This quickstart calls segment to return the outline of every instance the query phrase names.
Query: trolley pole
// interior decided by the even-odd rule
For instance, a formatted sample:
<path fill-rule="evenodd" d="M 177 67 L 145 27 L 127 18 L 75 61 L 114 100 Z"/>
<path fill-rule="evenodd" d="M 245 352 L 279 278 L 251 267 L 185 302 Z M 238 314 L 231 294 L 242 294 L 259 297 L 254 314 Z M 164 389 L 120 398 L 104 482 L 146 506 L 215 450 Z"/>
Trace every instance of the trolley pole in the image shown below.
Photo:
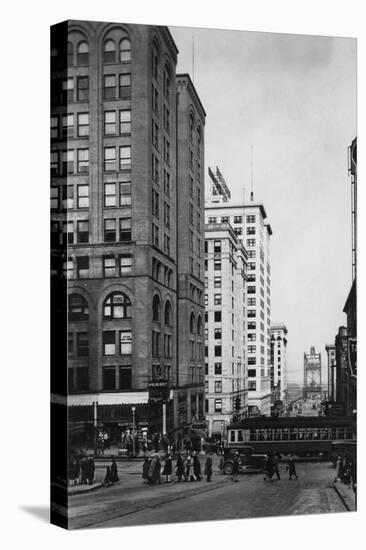
<path fill-rule="evenodd" d="M 132 411 L 132 452 L 134 458 L 135 456 L 135 415 L 136 407 L 134 406 L 133 405 L 131 409 Z"/>

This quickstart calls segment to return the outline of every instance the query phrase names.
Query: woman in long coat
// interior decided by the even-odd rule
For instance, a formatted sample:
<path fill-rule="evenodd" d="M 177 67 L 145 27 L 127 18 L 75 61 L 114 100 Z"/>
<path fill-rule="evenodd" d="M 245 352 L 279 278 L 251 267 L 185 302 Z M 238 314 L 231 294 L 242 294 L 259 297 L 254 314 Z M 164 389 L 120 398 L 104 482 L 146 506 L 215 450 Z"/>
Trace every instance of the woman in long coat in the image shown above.
<path fill-rule="evenodd" d="M 170 454 L 167 454 L 166 456 L 165 463 L 163 471 L 163 475 L 165 475 L 165 482 L 167 483 L 171 482 L 172 478 L 172 458 Z"/>
<path fill-rule="evenodd" d="M 212 463 L 213 465 L 212 458 L 212 452 L 210 452 L 206 459 L 204 473 L 207 477 L 207 482 L 211 482 L 212 472 Z"/>
<path fill-rule="evenodd" d="M 183 458 L 181 453 L 179 453 L 177 458 L 176 467 L 176 473 L 178 480 L 178 482 L 181 482 L 184 475 L 184 465 Z"/>
<path fill-rule="evenodd" d="M 199 481 L 202 479 L 201 470 L 201 465 L 198 457 L 195 451 L 193 453 L 193 470 L 195 478 Z"/>
<path fill-rule="evenodd" d="M 118 472 L 118 468 L 114 458 L 112 459 L 111 470 L 111 478 L 112 482 L 118 482 L 119 480 Z"/>

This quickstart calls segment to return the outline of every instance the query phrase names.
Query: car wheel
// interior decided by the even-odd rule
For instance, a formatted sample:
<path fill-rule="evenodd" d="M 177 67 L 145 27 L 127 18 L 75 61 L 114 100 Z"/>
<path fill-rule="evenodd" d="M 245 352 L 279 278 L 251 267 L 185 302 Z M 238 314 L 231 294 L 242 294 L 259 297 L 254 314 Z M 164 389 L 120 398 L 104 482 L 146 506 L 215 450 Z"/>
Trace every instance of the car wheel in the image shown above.
<path fill-rule="evenodd" d="M 229 475 L 231 475 L 233 472 L 233 464 L 229 462 L 228 462 L 224 464 L 223 470 L 224 474 Z"/>

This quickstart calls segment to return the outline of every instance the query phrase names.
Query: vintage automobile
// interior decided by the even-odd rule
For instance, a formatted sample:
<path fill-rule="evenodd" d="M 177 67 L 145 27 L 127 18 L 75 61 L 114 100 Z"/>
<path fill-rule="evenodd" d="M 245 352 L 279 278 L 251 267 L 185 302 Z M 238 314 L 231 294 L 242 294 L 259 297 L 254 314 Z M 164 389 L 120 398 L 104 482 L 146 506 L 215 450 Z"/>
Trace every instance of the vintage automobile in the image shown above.
<path fill-rule="evenodd" d="M 223 464 L 223 472 L 227 475 L 231 475 L 233 471 L 234 455 L 239 451 L 239 473 L 261 473 L 263 470 L 266 457 L 265 453 L 254 453 L 253 447 L 247 446 L 242 446 L 237 448 L 229 447 L 224 447 Z"/>

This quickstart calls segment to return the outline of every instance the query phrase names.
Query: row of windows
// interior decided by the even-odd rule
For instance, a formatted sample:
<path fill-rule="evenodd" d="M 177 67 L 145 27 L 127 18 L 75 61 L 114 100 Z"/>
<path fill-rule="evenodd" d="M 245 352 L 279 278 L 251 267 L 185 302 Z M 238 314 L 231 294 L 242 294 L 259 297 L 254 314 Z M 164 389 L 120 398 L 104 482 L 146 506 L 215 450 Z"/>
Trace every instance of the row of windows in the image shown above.
<path fill-rule="evenodd" d="M 54 176 L 70 174 L 75 174 L 75 167 L 78 174 L 89 172 L 89 148 L 81 148 L 76 151 L 72 150 L 58 151 L 51 151 L 51 175 Z M 76 161 L 76 167 L 75 164 L 75 159 Z"/>
<path fill-rule="evenodd" d="M 65 139 L 74 137 L 74 127 L 76 121 L 76 137 L 89 137 L 89 112 L 80 112 L 75 115 L 72 113 L 65 114 L 61 116 L 55 115 L 51 116 L 51 127 L 50 131 L 51 135 L 51 139 Z"/>
<path fill-rule="evenodd" d="M 256 219 L 256 215 L 250 215 L 246 216 L 246 223 L 255 223 Z M 209 218 L 208 216 L 208 223 L 210 224 L 214 224 L 218 223 L 218 218 L 214 216 L 210 216 Z M 243 223 L 243 216 L 233 216 L 233 223 Z M 230 221 L 230 217 L 228 216 L 222 216 L 221 219 L 221 223 L 229 223 Z M 254 227 L 252 228 L 247 228 L 247 234 L 255 234 L 255 229 Z"/>

